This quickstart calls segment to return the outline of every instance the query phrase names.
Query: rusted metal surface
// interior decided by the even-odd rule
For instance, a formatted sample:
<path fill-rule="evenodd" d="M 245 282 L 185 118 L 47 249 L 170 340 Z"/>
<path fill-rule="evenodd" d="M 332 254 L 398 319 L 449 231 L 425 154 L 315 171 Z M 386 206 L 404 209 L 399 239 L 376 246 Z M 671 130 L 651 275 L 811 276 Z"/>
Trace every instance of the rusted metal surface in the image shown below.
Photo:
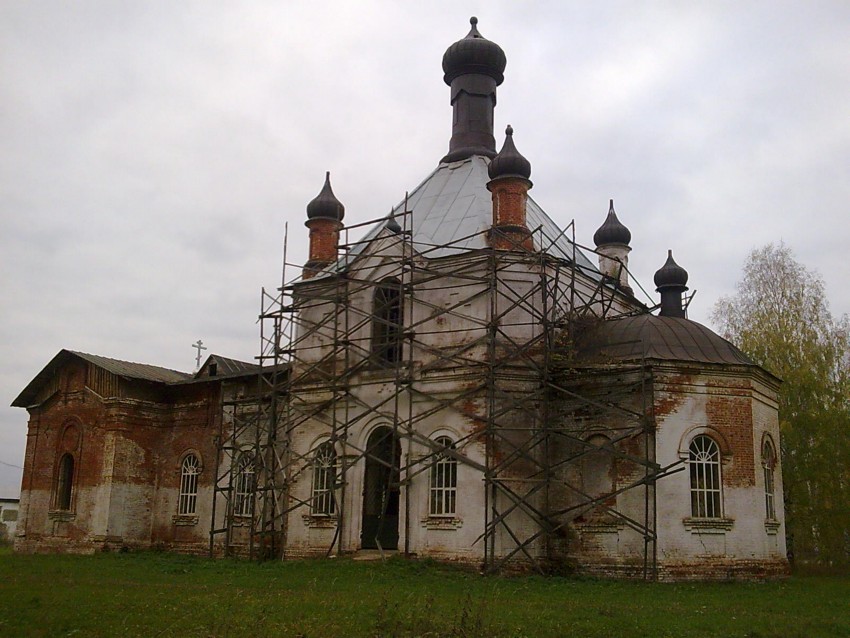
<path fill-rule="evenodd" d="M 591 360 L 596 359 L 618 361 L 636 361 L 641 359 L 755 366 L 751 359 L 732 344 L 701 324 L 684 318 L 659 316 L 645 314 L 638 316 L 617 318 L 601 322 L 581 339 L 579 356 Z"/>

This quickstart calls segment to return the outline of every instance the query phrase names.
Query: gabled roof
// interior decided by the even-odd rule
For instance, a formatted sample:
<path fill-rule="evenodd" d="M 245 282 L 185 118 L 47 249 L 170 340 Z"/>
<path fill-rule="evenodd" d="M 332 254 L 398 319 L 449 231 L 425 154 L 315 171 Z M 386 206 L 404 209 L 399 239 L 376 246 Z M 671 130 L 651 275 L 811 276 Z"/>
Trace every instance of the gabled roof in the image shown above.
<path fill-rule="evenodd" d="M 62 350 L 79 357 L 112 373 L 125 378 L 164 383 L 174 383 L 190 379 L 192 375 L 182 372 L 153 365 L 124 361 L 86 353 Z"/>
<path fill-rule="evenodd" d="M 53 377 L 58 369 L 73 359 L 79 359 L 97 366 L 109 372 L 125 379 L 170 385 L 175 385 L 202 381 L 206 382 L 224 377 L 231 377 L 255 374 L 260 370 L 260 366 L 216 355 L 210 355 L 202 368 L 196 375 L 152 365 L 125 361 L 91 354 L 63 349 L 39 372 L 12 403 L 12 407 L 27 407 L 34 404 L 40 391 Z M 211 361 L 216 361 L 218 370 L 215 377 L 201 374 Z"/>
<path fill-rule="evenodd" d="M 644 315 L 602 321 L 579 339 L 578 354 L 580 359 L 593 360 L 638 361 L 645 359 L 657 360 L 755 366 L 754 362 L 738 348 L 703 325 L 685 318 Z"/>
<path fill-rule="evenodd" d="M 79 352 L 63 349 L 39 372 L 12 403 L 12 407 L 26 407 L 33 405 L 42 387 L 49 382 L 59 368 L 74 359 L 80 359 L 102 368 L 122 378 L 169 384 L 182 382 L 193 379 L 190 374 L 156 366 L 125 361 Z"/>
<path fill-rule="evenodd" d="M 492 197 L 486 186 L 490 179 L 488 173 L 489 158 L 474 155 L 461 161 L 441 164 L 418 186 L 408 195 L 408 199 L 399 203 L 393 210 L 400 224 L 405 224 L 401 216 L 405 209 L 411 211 L 413 248 L 423 257 L 440 258 L 487 247 L 486 232 L 492 225 Z M 601 276 L 598 269 L 586 255 L 572 243 L 558 225 L 529 197 L 527 207 L 527 226 L 534 234 L 535 248 L 572 262 L 574 256 L 578 268 L 597 281 Z M 352 249 L 348 261 L 341 259 L 331 270 L 343 270 L 385 226 L 384 222 L 379 222 Z"/>
<path fill-rule="evenodd" d="M 261 370 L 261 366 L 251 363 L 224 357 L 220 355 L 211 354 L 194 376 L 194 379 L 206 379 L 220 377 L 228 377 L 255 374 Z M 216 375 L 210 375 L 210 364 L 216 363 Z"/>

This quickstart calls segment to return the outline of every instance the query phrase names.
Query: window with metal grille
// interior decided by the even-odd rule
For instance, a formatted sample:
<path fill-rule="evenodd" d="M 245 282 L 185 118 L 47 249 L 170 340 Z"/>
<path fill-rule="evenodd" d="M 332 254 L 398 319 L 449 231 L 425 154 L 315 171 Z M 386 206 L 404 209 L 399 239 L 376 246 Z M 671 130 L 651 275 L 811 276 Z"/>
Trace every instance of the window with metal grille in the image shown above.
<path fill-rule="evenodd" d="M 233 512 L 234 516 L 241 517 L 251 516 L 252 512 L 252 501 L 255 484 L 255 468 L 253 456 L 249 453 L 242 453 L 239 457 L 235 468 L 234 481 Z"/>
<path fill-rule="evenodd" d="M 762 453 L 762 460 L 764 479 L 766 519 L 772 520 L 776 520 L 775 501 L 775 478 L 776 456 L 775 450 L 771 441 L 766 439 L 763 446 Z"/>
<path fill-rule="evenodd" d="M 66 453 L 61 457 L 58 469 L 56 488 L 54 499 L 54 507 L 58 510 L 70 510 L 72 502 L 72 491 L 74 472 L 74 458 L 70 453 Z"/>
<path fill-rule="evenodd" d="M 184 459 L 181 465 L 181 478 L 178 502 L 178 515 L 194 515 L 196 512 L 196 508 L 198 489 L 198 476 L 200 472 L 200 462 L 197 456 L 193 454 L 189 454 Z"/>
<path fill-rule="evenodd" d="M 335 513 L 334 485 L 336 478 L 336 454 L 332 443 L 328 442 L 320 445 L 314 456 L 313 471 L 312 498 L 311 502 L 313 515 L 328 516 Z"/>
<path fill-rule="evenodd" d="M 699 435 L 694 438 L 689 447 L 689 460 L 691 503 L 691 512 L 693 517 L 702 518 L 722 518 L 722 496 L 720 466 L 720 451 L 716 442 L 707 435 Z"/>
<path fill-rule="evenodd" d="M 402 357 L 401 336 L 403 317 L 401 284 L 396 278 L 390 278 L 383 281 L 376 287 L 373 302 L 372 335 L 371 349 L 373 358 L 376 363 L 383 365 L 392 365 L 400 362 Z"/>
<path fill-rule="evenodd" d="M 430 516 L 447 516 L 456 514 L 457 472 L 457 460 L 443 452 L 437 452 L 435 463 L 431 466 L 430 483 Z M 455 445 L 449 437 L 439 437 L 434 441 L 438 447 L 447 450 L 455 450 Z"/>

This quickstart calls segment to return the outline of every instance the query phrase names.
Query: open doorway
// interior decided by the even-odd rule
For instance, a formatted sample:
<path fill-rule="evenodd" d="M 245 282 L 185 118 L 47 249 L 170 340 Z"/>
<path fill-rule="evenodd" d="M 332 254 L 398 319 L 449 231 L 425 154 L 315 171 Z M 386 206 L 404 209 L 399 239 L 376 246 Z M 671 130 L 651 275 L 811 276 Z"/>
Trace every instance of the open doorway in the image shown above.
<path fill-rule="evenodd" d="M 370 436 L 367 443 L 365 466 L 361 544 L 362 549 L 397 549 L 399 537 L 400 462 L 401 448 L 398 438 L 389 427 L 383 426 L 376 429 Z"/>

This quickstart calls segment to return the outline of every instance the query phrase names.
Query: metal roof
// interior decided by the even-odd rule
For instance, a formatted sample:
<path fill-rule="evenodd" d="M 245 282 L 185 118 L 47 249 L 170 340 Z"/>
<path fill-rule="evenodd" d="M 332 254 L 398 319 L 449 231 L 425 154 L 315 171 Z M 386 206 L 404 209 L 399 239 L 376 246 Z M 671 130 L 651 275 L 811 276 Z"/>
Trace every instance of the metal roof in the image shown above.
<path fill-rule="evenodd" d="M 50 381 L 58 368 L 74 358 L 78 358 L 98 366 L 121 377 L 161 383 L 177 383 L 193 379 L 191 374 L 185 373 L 151 365 L 128 362 L 86 353 L 71 351 L 63 349 L 36 375 L 12 403 L 13 407 L 27 407 L 32 405 L 42 387 Z"/>
<path fill-rule="evenodd" d="M 211 354 L 194 376 L 195 379 L 202 378 L 206 380 L 210 379 L 208 370 L 210 363 L 216 363 L 217 367 L 216 374 L 211 378 L 237 376 L 255 374 L 261 370 L 261 366 L 256 364 L 228 358 L 215 354 Z"/>
<path fill-rule="evenodd" d="M 193 378 L 191 374 L 186 373 L 147 364 L 129 362 L 81 352 L 67 351 L 112 373 L 122 377 L 162 383 L 175 383 Z"/>
<path fill-rule="evenodd" d="M 647 314 L 604 321 L 592 328 L 579 339 L 578 354 L 581 359 L 599 359 L 624 361 L 647 359 L 674 361 L 741 365 L 756 365 L 751 359 L 735 346 L 703 325 L 685 318 L 656 316 Z"/>
<path fill-rule="evenodd" d="M 198 382 L 208 382 L 228 377 L 245 376 L 258 373 L 262 367 L 254 364 L 211 354 L 197 375 L 202 373 L 210 361 L 215 361 L 218 366 L 216 377 L 204 376 L 202 377 L 153 365 L 129 362 L 91 354 L 63 349 L 39 372 L 12 403 L 12 407 L 27 407 L 33 405 L 42 387 L 51 380 L 57 369 L 73 358 L 79 358 L 123 378 L 170 385 Z"/>
<path fill-rule="evenodd" d="M 407 202 L 403 201 L 393 208 L 392 214 L 404 225 L 403 213 L 406 209 L 412 212 L 412 240 L 414 249 L 427 258 L 445 257 L 487 247 L 486 232 L 492 225 L 492 199 L 486 185 L 490 179 L 488 173 L 489 158 L 475 155 L 457 162 L 440 164 L 427 178 L 408 195 Z M 529 196 L 527 207 L 527 226 L 534 233 L 535 248 L 570 261 L 575 257 L 576 265 L 589 276 L 597 280 L 602 277 L 593 262 L 569 240 L 560 227 Z M 343 270 L 386 225 L 383 221 L 376 224 L 350 251 L 348 259 L 340 259 L 332 269 Z"/>

